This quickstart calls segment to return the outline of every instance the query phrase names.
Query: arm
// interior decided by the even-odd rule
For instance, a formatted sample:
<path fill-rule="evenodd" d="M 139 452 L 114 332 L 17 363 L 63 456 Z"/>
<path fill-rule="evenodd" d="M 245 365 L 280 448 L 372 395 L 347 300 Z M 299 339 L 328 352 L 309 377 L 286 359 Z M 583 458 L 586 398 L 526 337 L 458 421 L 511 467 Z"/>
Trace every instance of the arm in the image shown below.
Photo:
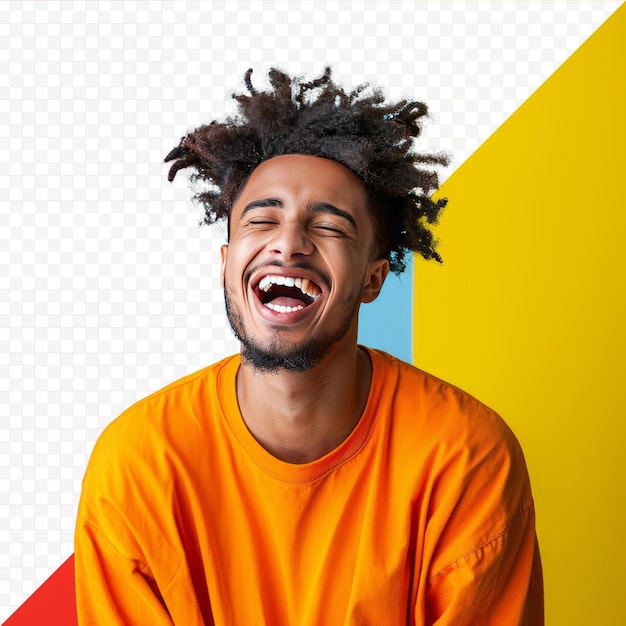
<path fill-rule="evenodd" d="M 149 567 L 140 557 L 140 552 L 124 534 L 121 517 L 113 506 L 102 498 L 93 498 L 84 484 L 75 533 L 75 580 L 78 621 L 79 625 L 122 625 L 127 626 L 149 624 L 153 626 L 169 626 L 173 624 Z M 116 527 L 120 529 L 119 536 L 113 539 L 103 533 L 101 525 L 106 525 L 109 533 Z"/>
<path fill-rule="evenodd" d="M 448 564 L 430 579 L 426 595 L 426 624 L 436 626 L 474 626 L 478 624 L 500 626 L 540 626 L 544 625 L 542 571 L 534 524 L 534 509 L 531 505 L 520 512 L 511 522 L 509 527 L 500 535 L 471 552 Z"/>
<path fill-rule="evenodd" d="M 544 622 L 542 570 L 535 529 L 535 511 L 525 459 L 517 439 L 497 414 L 467 395 L 461 394 L 453 397 L 445 413 L 438 415 L 439 423 L 446 424 L 439 432 L 438 461 L 434 466 L 428 500 L 421 514 L 427 518 L 425 551 L 428 567 L 421 574 L 422 595 L 416 606 L 416 623 L 428 626 L 542 626 Z"/>

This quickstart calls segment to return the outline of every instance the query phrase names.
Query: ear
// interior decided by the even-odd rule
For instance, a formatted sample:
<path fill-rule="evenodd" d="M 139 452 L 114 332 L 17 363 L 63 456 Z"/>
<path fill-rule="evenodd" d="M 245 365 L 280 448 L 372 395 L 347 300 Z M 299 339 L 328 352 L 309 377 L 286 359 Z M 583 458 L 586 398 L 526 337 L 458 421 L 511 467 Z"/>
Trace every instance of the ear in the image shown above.
<path fill-rule="evenodd" d="M 389 261 L 386 259 L 378 259 L 369 263 L 366 278 L 361 296 L 361 302 L 366 303 L 372 302 L 378 296 L 389 271 Z"/>
<path fill-rule="evenodd" d="M 226 263 L 228 246 L 227 244 L 223 244 L 220 248 L 221 260 L 221 267 L 220 274 L 222 287 L 224 287 L 224 279 Z"/>

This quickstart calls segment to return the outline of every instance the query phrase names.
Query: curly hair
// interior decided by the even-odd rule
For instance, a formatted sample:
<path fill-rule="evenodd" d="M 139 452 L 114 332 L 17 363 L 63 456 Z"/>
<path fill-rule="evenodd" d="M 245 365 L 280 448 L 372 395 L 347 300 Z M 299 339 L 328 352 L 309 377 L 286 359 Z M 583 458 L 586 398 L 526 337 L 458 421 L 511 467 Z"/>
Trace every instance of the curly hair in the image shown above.
<path fill-rule="evenodd" d="M 165 161 L 174 161 L 167 176 L 171 183 L 180 169 L 191 168 L 196 171 L 191 178 L 192 183 L 203 182 L 194 197 L 204 208 L 204 223 L 209 224 L 229 216 L 232 204 L 253 170 L 264 161 L 283 154 L 304 154 L 332 159 L 346 166 L 360 177 L 365 186 L 374 223 L 380 256 L 389 260 L 391 270 L 398 274 L 406 268 L 405 256 L 408 251 L 416 252 L 426 259 L 441 260 L 430 225 L 436 224 L 447 199 L 432 200 L 431 196 L 439 185 L 437 173 L 427 166 L 448 164 L 445 155 L 417 153 L 413 148 L 414 139 L 421 134 L 421 120 L 428 112 L 423 102 L 404 100 L 387 104 L 381 91 L 364 83 L 349 93 L 332 81 L 330 68 L 326 68 L 324 75 L 308 82 L 275 69 L 269 71 L 270 91 L 258 91 L 251 82 L 252 68 L 244 76 L 247 93 L 233 95 L 238 104 L 238 116 L 201 126 L 181 139 L 180 144 L 166 156 Z"/>

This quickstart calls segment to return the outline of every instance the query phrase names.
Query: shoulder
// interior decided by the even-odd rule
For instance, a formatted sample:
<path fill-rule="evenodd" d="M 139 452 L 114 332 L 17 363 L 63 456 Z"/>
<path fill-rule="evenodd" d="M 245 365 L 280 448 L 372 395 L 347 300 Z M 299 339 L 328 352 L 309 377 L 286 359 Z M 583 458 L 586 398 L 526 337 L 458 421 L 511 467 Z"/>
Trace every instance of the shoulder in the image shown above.
<path fill-rule="evenodd" d="M 395 421 L 411 423 L 420 430 L 422 437 L 429 435 L 436 437 L 439 442 L 457 438 L 466 444 L 469 440 L 487 445 L 489 441 L 510 444 L 517 447 L 517 440 L 502 418 L 491 408 L 467 392 L 456 386 L 386 353 L 370 349 L 374 372 L 372 389 L 378 387 L 381 404 L 388 406 L 393 412 Z"/>
<path fill-rule="evenodd" d="M 155 468 L 154 459 L 167 454 L 166 450 L 194 444 L 198 439 L 197 435 L 206 428 L 208 419 L 221 411 L 222 397 L 220 386 L 224 384 L 223 378 L 235 374 L 239 361 L 239 356 L 232 356 L 175 381 L 156 392 L 144 398 L 128 408 L 105 428 L 96 442 L 85 475 L 85 480 L 94 480 L 103 473 L 110 479 L 112 473 L 131 464 L 137 469 L 143 462 Z"/>
<path fill-rule="evenodd" d="M 532 525 L 533 500 L 525 460 L 518 440 L 502 418 L 493 410 L 470 394 L 455 386 L 384 353 L 372 352 L 374 371 L 380 374 L 382 411 L 389 414 L 387 429 L 395 451 L 401 450 L 402 467 L 405 473 L 413 471 L 416 486 L 416 500 L 427 512 L 429 526 L 434 534 L 444 540 L 438 544 L 435 571 L 507 533 L 518 519 Z"/>
<path fill-rule="evenodd" d="M 530 506 L 532 502 L 526 464 L 519 442 L 504 420 L 493 409 L 463 390 L 385 353 L 371 351 L 375 374 L 379 373 L 379 379 L 372 386 L 379 385 L 381 422 L 386 423 L 390 438 L 408 467 L 412 459 L 421 465 L 415 471 L 421 485 L 426 479 L 436 490 L 431 495 L 445 492 L 448 505 L 453 506 L 460 500 L 484 501 L 486 488 L 496 495 L 504 517 L 515 515 L 520 509 Z"/>

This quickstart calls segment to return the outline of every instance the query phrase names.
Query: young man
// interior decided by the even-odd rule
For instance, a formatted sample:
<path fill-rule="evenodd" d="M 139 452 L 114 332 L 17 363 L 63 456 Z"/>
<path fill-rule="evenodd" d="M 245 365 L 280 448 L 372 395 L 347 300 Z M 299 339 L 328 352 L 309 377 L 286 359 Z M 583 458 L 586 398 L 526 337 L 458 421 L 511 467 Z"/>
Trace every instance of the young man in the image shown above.
<path fill-rule="evenodd" d="M 376 298 L 389 270 L 401 271 L 407 250 L 438 260 L 429 227 L 445 203 L 430 200 L 438 179 L 423 166 L 443 160 L 414 153 L 411 147 L 426 107 L 416 102 L 385 104 L 379 92 L 345 92 L 331 81 L 329 72 L 308 84 L 273 69 L 270 92 L 256 92 L 247 73 L 248 95 L 238 96 L 240 116 L 200 128 L 183 139 L 166 160 L 174 160 L 169 180 L 182 168 L 194 167 L 197 178 L 210 185 L 197 195 L 206 208 L 206 222 L 228 218 L 230 242 L 222 247 L 221 273 L 228 316 L 242 352 L 172 384 L 127 410 L 104 431 L 96 446 L 85 477 L 76 530 L 77 605 L 80 624 L 331 626 L 350 625 L 539 625 L 544 622 L 541 569 L 535 534 L 533 503 L 522 453 L 513 435 L 497 415 L 469 395 L 386 354 L 357 345 L 358 307 Z"/>

